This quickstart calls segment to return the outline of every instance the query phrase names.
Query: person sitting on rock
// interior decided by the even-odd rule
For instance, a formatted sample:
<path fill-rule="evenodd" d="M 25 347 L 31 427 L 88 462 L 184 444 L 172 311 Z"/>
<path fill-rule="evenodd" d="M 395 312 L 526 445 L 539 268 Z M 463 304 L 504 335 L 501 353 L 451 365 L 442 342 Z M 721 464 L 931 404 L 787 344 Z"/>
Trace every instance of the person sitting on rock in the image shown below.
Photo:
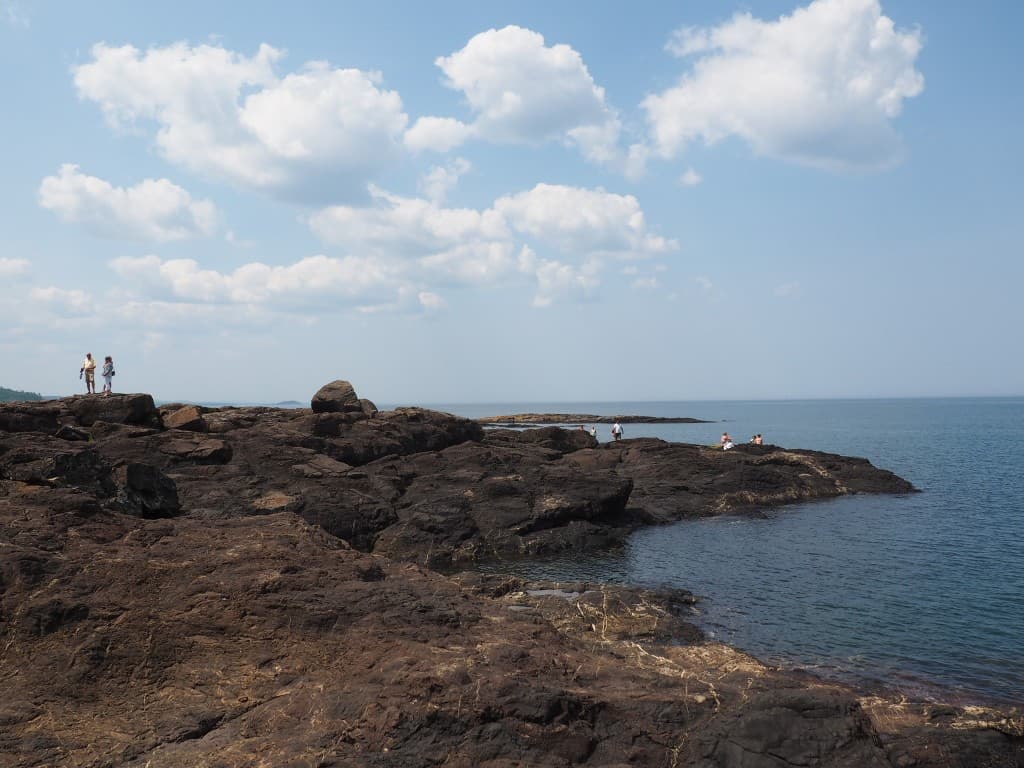
<path fill-rule="evenodd" d="M 756 434 L 753 440 L 754 444 L 759 446 L 763 444 L 763 440 L 762 436 L 760 433 Z"/>
<path fill-rule="evenodd" d="M 720 439 L 721 445 L 723 450 L 728 450 L 734 447 L 734 443 L 731 437 L 727 432 L 723 432 L 722 436 Z"/>

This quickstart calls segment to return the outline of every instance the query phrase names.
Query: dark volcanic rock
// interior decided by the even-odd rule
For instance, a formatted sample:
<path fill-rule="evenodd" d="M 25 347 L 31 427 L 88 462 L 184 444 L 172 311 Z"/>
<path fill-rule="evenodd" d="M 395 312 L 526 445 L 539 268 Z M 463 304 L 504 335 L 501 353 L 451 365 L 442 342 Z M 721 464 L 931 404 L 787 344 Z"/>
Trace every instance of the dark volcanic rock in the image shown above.
<path fill-rule="evenodd" d="M 171 429 L 178 429 L 199 432 L 203 432 L 207 431 L 207 424 L 203 418 L 201 410 L 195 406 L 185 406 L 163 415 L 163 423 L 166 428 Z"/>
<path fill-rule="evenodd" d="M 120 424 L 142 425 L 157 428 L 161 427 L 160 414 L 149 394 L 118 394 L 108 396 L 90 395 L 65 398 L 61 400 L 8 403 L 0 404 L 0 432 L 16 433 L 21 432 L 35 432 L 54 434 L 61 425 L 88 427 L 99 421 Z"/>
<path fill-rule="evenodd" d="M 23 766 L 377 766 L 384 767 L 639 766 L 1019 766 L 1023 758 L 1021 714 L 860 697 L 849 689 L 768 667 L 720 644 L 704 641 L 688 621 L 691 594 L 598 585 L 529 585 L 510 578 L 467 573 L 450 579 L 408 561 L 443 566 L 487 556 L 580 550 L 617 541 L 639 524 L 855 492 L 904 492 L 910 485 L 860 459 L 765 447 L 721 451 L 641 439 L 599 446 L 578 430 L 483 431 L 477 423 L 421 408 L 378 412 L 363 401 L 353 410 L 246 408 L 201 409 L 209 434 L 161 428 L 158 412 L 135 412 L 127 404 L 84 408 L 76 399 L 0 408 L 0 764 Z M 54 437 L 64 424 L 86 433 L 87 442 Z"/>
<path fill-rule="evenodd" d="M 78 424 L 87 427 L 98 421 L 126 424 L 142 425 L 152 427 L 161 427 L 160 415 L 154 404 L 152 397 L 147 394 L 124 394 L 107 396 L 86 396 L 73 398 L 68 405 L 69 410 L 73 413 Z M 65 403 L 69 401 L 59 401 Z"/>
<path fill-rule="evenodd" d="M 118 487 L 117 498 L 119 509 L 127 514 L 145 518 L 159 518 L 176 516 L 181 511 L 175 483 L 158 469 L 149 465 L 130 462 L 115 470 L 114 475 Z"/>
<path fill-rule="evenodd" d="M 812 451 L 782 449 L 775 446 L 742 445 L 728 451 L 697 445 L 670 443 L 652 438 L 639 438 L 602 444 L 599 450 L 576 452 L 569 457 L 584 470 L 610 469 L 633 480 L 634 489 L 629 503 L 645 510 L 653 521 L 668 522 L 682 518 L 714 515 L 857 493 L 907 493 L 915 490 L 911 484 L 890 472 L 876 468 L 866 460 Z"/>
<path fill-rule="evenodd" d="M 353 387 L 348 381 L 336 380 L 321 387 L 313 397 L 311 401 L 311 408 L 316 413 L 327 413 L 351 411 L 357 411 L 362 412 L 362 407 Z"/>

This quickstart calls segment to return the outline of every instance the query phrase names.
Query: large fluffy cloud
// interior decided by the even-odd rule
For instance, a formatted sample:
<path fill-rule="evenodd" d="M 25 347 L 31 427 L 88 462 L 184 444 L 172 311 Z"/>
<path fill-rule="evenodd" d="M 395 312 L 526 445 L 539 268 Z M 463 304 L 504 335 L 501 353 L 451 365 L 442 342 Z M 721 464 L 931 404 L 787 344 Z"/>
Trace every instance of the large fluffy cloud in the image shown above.
<path fill-rule="evenodd" d="M 217 211 L 213 203 L 206 200 L 193 200 L 187 191 L 165 179 L 147 179 L 129 188 L 115 187 L 105 180 L 81 173 L 76 165 L 64 164 L 56 175 L 47 177 L 42 181 L 39 191 L 39 205 L 56 213 L 65 220 L 82 224 L 93 232 L 106 237 L 164 242 L 213 235 L 217 225 Z"/>
<path fill-rule="evenodd" d="M 317 306 L 352 306 L 369 305 L 392 300 L 403 285 L 399 270 L 378 259 L 367 259 L 355 257 L 331 258 L 321 255 L 305 258 L 290 265 L 273 266 L 257 262 L 246 264 L 230 272 L 203 269 L 192 259 L 162 260 L 155 255 L 136 258 L 120 258 L 111 262 L 112 269 L 144 295 L 153 298 L 199 303 L 268 305 L 283 308 Z"/>
<path fill-rule="evenodd" d="M 587 189 L 561 185 L 538 184 L 531 190 L 499 198 L 493 207 L 517 232 L 567 253 L 635 258 L 667 253 L 678 247 L 676 242 L 651 234 L 647 231 L 644 215 L 635 196 L 610 193 L 602 189 Z"/>
<path fill-rule="evenodd" d="M 74 69 L 74 81 L 81 97 L 98 103 L 109 121 L 116 126 L 134 126 L 145 120 L 157 124 L 156 145 L 169 160 L 210 176 L 275 193 L 319 199 L 348 197 L 365 188 L 366 182 L 398 153 L 407 121 L 398 93 L 380 89 L 380 75 L 353 69 L 334 69 L 322 62 L 309 63 L 302 71 L 279 78 L 273 69 L 283 53 L 265 44 L 251 57 L 216 46 L 176 44 L 143 52 L 132 46 L 94 45 L 91 61 Z"/>
<path fill-rule="evenodd" d="M 665 255 L 679 248 L 677 242 L 649 233 L 639 202 L 632 196 L 561 185 L 539 184 L 529 190 L 499 198 L 485 210 L 446 208 L 436 201 L 402 197 L 373 188 L 374 205 L 368 207 L 334 206 L 319 211 L 310 218 L 311 229 L 326 242 L 356 253 L 403 259 L 411 273 L 428 282 L 439 279 L 464 283 L 492 283 L 511 276 L 528 276 L 536 282 L 535 304 L 547 305 L 558 295 L 589 292 L 597 287 L 603 259 L 632 259 Z"/>
<path fill-rule="evenodd" d="M 541 250 L 556 251 L 564 256 L 575 257 L 611 256 L 618 258 L 639 258 L 667 253 L 678 248 L 677 242 L 649 233 L 642 209 L 634 196 L 610 193 L 602 189 L 592 189 L 541 183 L 529 190 L 497 199 L 491 207 L 483 210 L 446 208 L 434 201 L 393 195 L 377 188 L 370 188 L 376 204 L 367 208 L 342 205 L 322 209 L 310 217 L 310 226 L 317 235 L 327 242 L 361 252 L 367 251 L 407 256 L 422 256 L 464 245 L 522 240 Z"/>
<path fill-rule="evenodd" d="M 328 243 L 345 246 L 351 250 L 410 256 L 424 255 L 448 249 L 469 242 L 485 242 L 507 239 L 508 231 L 502 216 L 491 210 L 445 208 L 434 202 L 419 198 L 409 198 L 391 194 L 374 187 L 370 189 L 375 204 L 369 207 L 333 206 L 319 211 L 310 217 L 310 226 L 319 237 Z"/>
<path fill-rule="evenodd" d="M 902 145 L 890 122 L 900 113 L 904 100 L 915 96 L 923 90 L 923 76 L 913 67 L 923 42 L 919 31 L 897 31 L 892 20 L 883 15 L 878 0 L 818 0 L 774 21 L 762 21 L 744 13 L 717 27 L 678 29 L 668 47 L 677 56 L 694 59 L 691 68 L 672 88 L 646 98 L 642 105 L 646 112 L 655 151 L 668 158 L 676 155 L 695 139 L 711 144 L 732 135 L 745 140 L 758 154 L 834 169 L 871 169 L 887 167 L 899 159 Z"/>
<path fill-rule="evenodd" d="M 427 117 L 419 119 L 406 135 L 406 144 L 412 148 L 445 151 L 472 137 L 496 143 L 529 144 L 560 140 L 576 145 L 591 161 L 607 163 L 616 157 L 620 123 L 614 111 L 606 104 L 604 89 L 596 85 L 579 53 L 566 44 L 546 45 L 543 36 L 534 31 L 515 26 L 478 33 L 462 49 L 434 61 L 446 76 L 446 85 L 461 92 L 473 113 L 473 121 L 465 124 L 453 118 Z"/>

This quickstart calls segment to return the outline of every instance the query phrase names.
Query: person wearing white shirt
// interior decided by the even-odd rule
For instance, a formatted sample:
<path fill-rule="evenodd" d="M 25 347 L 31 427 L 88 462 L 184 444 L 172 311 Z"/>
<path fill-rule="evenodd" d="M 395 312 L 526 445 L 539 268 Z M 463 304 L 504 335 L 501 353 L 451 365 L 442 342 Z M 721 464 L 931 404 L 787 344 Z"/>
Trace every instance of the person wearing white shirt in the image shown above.
<path fill-rule="evenodd" d="M 86 357 L 82 364 L 80 371 L 80 378 L 84 377 L 87 390 L 87 394 L 95 394 L 95 376 L 96 362 L 92 357 L 91 353 L 86 353 Z"/>

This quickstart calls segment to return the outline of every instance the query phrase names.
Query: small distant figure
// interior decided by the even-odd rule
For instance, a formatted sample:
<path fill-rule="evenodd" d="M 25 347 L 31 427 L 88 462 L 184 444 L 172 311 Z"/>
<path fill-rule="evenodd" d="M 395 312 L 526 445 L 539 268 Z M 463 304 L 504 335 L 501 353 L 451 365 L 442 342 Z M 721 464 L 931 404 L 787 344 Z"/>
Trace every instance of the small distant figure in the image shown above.
<path fill-rule="evenodd" d="M 755 444 L 756 442 L 756 435 L 752 435 L 748 442 L 750 444 Z"/>
<path fill-rule="evenodd" d="M 623 429 L 621 425 L 616 421 L 611 428 L 611 433 L 614 440 L 617 441 L 621 440 L 623 433 Z"/>
<path fill-rule="evenodd" d="M 589 431 L 589 432 L 591 436 L 592 437 L 596 439 L 597 435 L 597 430 L 596 426 L 592 426 Z"/>
<path fill-rule="evenodd" d="M 753 439 L 753 443 L 758 446 L 763 445 L 763 440 L 762 435 L 759 433 L 755 435 Z"/>
<path fill-rule="evenodd" d="M 582 425 L 582 423 L 579 427 L 579 430 L 582 431 L 586 431 L 586 425 Z"/>
<path fill-rule="evenodd" d="M 112 379 L 115 374 L 114 365 L 111 356 L 106 356 L 104 362 L 101 374 L 104 380 L 103 393 L 104 396 L 109 396 L 112 391 Z"/>
<path fill-rule="evenodd" d="M 727 432 L 723 432 L 723 433 L 720 439 L 721 445 L 723 450 L 729 450 L 734 447 L 734 443 L 731 437 Z"/>
<path fill-rule="evenodd" d="M 87 394 L 95 394 L 95 374 L 96 362 L 92 357 L 91 353 L 87 353 L 80 369 L 80 379 L 84 378 L 87 390 Z"/>

